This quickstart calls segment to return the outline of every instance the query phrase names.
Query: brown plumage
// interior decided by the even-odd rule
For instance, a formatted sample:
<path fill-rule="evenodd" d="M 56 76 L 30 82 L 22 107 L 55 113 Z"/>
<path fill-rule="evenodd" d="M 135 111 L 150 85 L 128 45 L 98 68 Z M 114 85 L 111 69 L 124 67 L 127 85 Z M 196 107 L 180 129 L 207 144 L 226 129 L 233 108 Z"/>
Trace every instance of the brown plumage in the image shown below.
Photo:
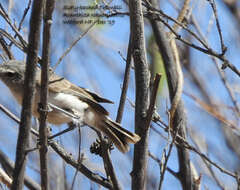
<path fill-rule="evenodd" d="M 107 135 L 112 141 L 119 150 L 124 153 L 129 150 L 129 142 L 134 144 L 140 140 L 140 138 L 137 134 L 130 132 L 126 129 L 122 128 L 120 124 L 113 121 L 108 117 L 109 114 L 107 110 L 102 106 L 98 103 L 113 103 L 112 101 L 105 99 L 94 93 L 86 89 L 77 86 L 73 84 L 69 81 L 59 76 L 52 72 L 50 72 L 49 87 L 49 95 L 48 102 L 64 110 L 73 114 L 79 118 L 77 120 L 54 108 L 48 113 L 48 122 L 57 125 L 74 121 L 91 126 Z M 25 69 L 25 65 L 23 62 L 13 60 L 0 65 L 0 78 L 9 88 L 19 104 L 22 104 L 23 90 L 23 86 Z M 40 89 L 41 71 L 38 67 L 36 77 L 36 88 L 34 100 L 33 110 L 33 114 L 35 117 L 39 117 L 38 108 Z"/>

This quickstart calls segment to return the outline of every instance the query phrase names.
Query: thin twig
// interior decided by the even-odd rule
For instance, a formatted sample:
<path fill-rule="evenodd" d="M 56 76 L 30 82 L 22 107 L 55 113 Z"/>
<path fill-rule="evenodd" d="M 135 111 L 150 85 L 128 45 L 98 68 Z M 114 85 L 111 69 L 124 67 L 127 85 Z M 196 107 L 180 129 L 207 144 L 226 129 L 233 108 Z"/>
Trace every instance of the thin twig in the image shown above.
<path fill-rule="evenodd" d="M 4 112 L 7 116 L 14 120 L 15 122 L 20 123 L 20 119 L 9 111 L 6 107 L 1 104 L 0 105 L 0 110 Z"/>
<path fill-rule="evenodd" d="M 180 121 L 178 125 L 172 133 L 174 133 L 173 136 L 171 143 L 170 143 L 168 152 L 165 158 L 165 161 L 162 166 L 161 171 L 161 175 L 158 189 L 161 190 L 163 181 L 164 179 L 165 172 L 167 167 L 167 164 L 171 154 L 173 146 L 178 135 L 178 132 L 181 125 L 179 124 L 181 123 Z M 170 127 L 169 128 L 170 130 Z"/>
<path fill-rule="evenodd" d="M 79 119 L 79 116 L 77 116 L 65 110 L 64 110 L 61 108 L 53 104 L 49 103 L 48 104 L 51 108 L 56 109 L 56 110 L 61 112 L 70 117 L 74 119 Z"/>
<path fill-rule="evenodd" d="M 150 124 L 152 120 L 153 114 L 155 110 L 155 106 L 157 95 L 158 89 L 162 74 L 157 73 L 155 76 L 154 82 L 153 84 L 153 88 L 151 94 L 150 102 L 148 112 L 146 119 L 147 126 L 151 127 L 150 126 Z"/>
<path fill-rule="evenodd" d="M 189 144 L 186 140 L 179 135 L 176 137 L 180 139 L 182 143 L 180 145 L 179 143 L 175 141 L 175 144 L 179 146 L 183 146 L 183 147 L 188 149 L 194 152 L 199 155 L 199 156 L 207 161 L 222 172 L 223 173 L 224 173 L 236 179 L 237 179 L 237 175 L 232 172 L 229 171 L 220 166 L 213 161 L 204 154 L 199 151 L 194 147 Z M 160 125 L 157 123 L 156 123 L 158 126 L 162 128 L 166 131 L 166 128 L 161 125 Z"/>
<path fill-rule="evenodd" d="M 232 129 L 236 131 L 239 131 L 239 129 L 237 125 L 231 121 L 230 121 L 223 115 L 216 110 L 215 109 L 215 108 L 210 105 L 207 104 L 198 98 L 191 94 L 188 94 L 190 93 L 184 91 L 184 94 L 195 101 L 200 107 L 213 116 L 217 119 L 225 124 Z"/>
<path fill-rule="evenodd" d="M 103 160 L 104 166 L 108 180 L 110 177 L 110 181 L 111 181 L 113 185 L 113 189 L 116 190 L 120 190 L 122 189 L 116 175 L 116 173 L 113 166 L 111 158 L 110 159 L 109 142 L 105 139 L 104 139 L 102 134 L 99 132 L 95 130 L 98 135 L 101 142 L 101 156 Z"/>
<path fill-rule="evenodd" d="M 230 97 L 235 108 L 235 110 L 237 114 L 236 114 L 238 119 L 239 116 L 240 118 L 240 106 L 239 108 L 238 103 L 234 93 L 231 88 L 231 87 L 227 81 L 224 71 L 221 71 L 219 66 L 218 65 L 218 61 L 215 56 L 214 58 L 213 56 L 211 57 L 213 61 L 214 62 L 220 77 Z M 207 45 L 208 43 L 208 42 L 204 35 L 203 34 L 200 27 L 199 26 L 196 20 L 192 14 L 191 18 L 194 25 L 196 29 L 201 37 L 205 42 Z"/>
<path fill-rule="evenodd" d="M 23 15 L 21 19 L 18 27 L 18 31 L 20 31 L 24 20 L 30 8 L 32 0 L 29 0 L 28 4 L 24 11 Z M 12 41 L 9 45 L 11 47 L 13 43 Z M 15 39 L 17 36 L 17 34 L 15 34 L 14 37 Z"/>
<path fill-rule="evenodd" d="M 18 29 L 20 31 L 24 20 L 30 8 L 32 0 L 29 0 L 28 3 L 27 7 L 25 9 L 21 20 L 20 21 Z"/>
<path fill-rule="evenodd" d="M 202 160 L 208 169 L 211 175 L 216 182 L 219 187 L 223 190 L 225 189 L 225 188 L 220 180 L 219 180 L 212 167 L 211 164 L 201 157 Z M 195 139 L 191 134 L 190 136 L 192 141 L 196 147 L 199 151 L 200 153 L 200 147 Z M 201 138 L 200 136 L 199 138 Z"/>
<path fill-rule="evenodd" d="M 215 16 L 217 31 L 218 29 L 219 39 L 220 37 L 220 42 L 221 46 L 222 54 L 226 54 L 225 53 L 227 49 L 225 45 L 224 45 L 221 29 L 220 24 L 219 22 L 217 10 L 215 0 L 207 0 L 210 4 L 213 10 L 214 16 Z"/>
<path fill-rule="evenodd" d="M 78 127 L 78 135 L 79 139 L 78 142 L 79 140 L 78 147 L 78 160 L 79 166 L 80 168 L 80 166 L 82 162 L 83 154 L 81 154 L 81 127 Z M 70 190 L 73 190 L 75 182 L 77 178 L 78 170 L 80 169 L 78 168 L 77 168 L 74 175 Z"/>
<path fill-rule="evenodd" d="M 4 30 L 0 28 L 0 34 L 1 34 L 5 37 L 10 41 L 17 47 L 22 51 L 26 53 L 27 53 L 27 48 L 25 47 L 15 39 L 13 38 L 15 37 L 13 37 Z"/>
<path fill-rule="evenodd" d="M 91 24 L 76 40 L 72 42 L 72 43 L 66 50 L 58 60 L 56 64 L 54 65 L 53 70 L 55 71 L 57 67 L 61 62 L 63 59 L 71 50 L 78 42 L 80 40 L 89 32 L 98 21 L 97 19 L 96 21 Z"/>
<path fill-rule="evenodd" d="M 18 37 L 20 41 L 25 48 L 27 47 L 25 41 L 22 36 L 18 30 L 12 23 L 9 17 L 9 16 L 4 9 L 1 3 L 0 4 L 0 14 L 9 25 Z"/>
<path fill-rule="evenodd" d="M 111 182 L 107 179 L 95 173 L 90 170 L 82 163 L 81 163 L 80 167 L 78 161 L 75 160 L 70 153 L 66 152 L 58 143 L 52 140 L 48 142 L 50 143 L 49 144 L 58 155 L 65 161 L 73 167 L 75 168 L 88 178 L 94 182 L 99 184 L 109 189 L 113 190 L 113 187 L 112 182 Z M 17 123 L 19 124 L 20 123 L 20 119 L 8 110 L 7 112 L 6 109 L 3 109 L 6 114 Z M 38 133 L 35 129 L 31 128 L 31 133 L 36 136 L 39 137 L 39 135 Z M 2 110 L 1 108 L 0 110 Z"/>
<path fill-rule="evenodd" d="M 131 57 L 132 57 L 131 53 L 132 49 L 131 40 L 131 35 L 130 33 L 128 48 L 127 55 L 126 64 L 124 78 L 122 89 L 118 111 L 116 121 L 119 123 L 121 123 L 123 113 L 124 109 L 128 87 L 129 81 L 130 72 L 131 64 Z"/>
<path fill-rule="evenodd" d="M 0 35 L 0 43 L 5 53 L 8 57 L 8 59 L 14 59 L 14 57 L 10 50 L 9 46 L 7 44 L 2 35 Z"/>
<path fill-rule="evenodd" d="M 155 161 L 157 162 L 161 170 L 162 164 L 162 160 L 159 159 L 154 155 L 150 152 L 149 153 L 149 157 L 150 157 Z M 171 168 L 167 167 L 166 166 L 166 170 L 170 173 L 175 177 L 178 179 L 178 173 L 174 172 Z"/>
<path fill-rule="evenodd" d="M 147 1 L 146 0 L 146 4 L 144 4 L 149 10 L 146 15 L 146 17 L 149 17 L 151 14 L 150 19 L 157 20 L 161 21 L 164 25 L 166 25 L 177 37 L 178 35 L 174 28 L 169 25 L 168 22 L 162 19 L 161 16 L 165 17 L 168 20 L 170 20 L 174 22 L 174 23 L 175 28 L 177 26 L 184 29 L 185 30 L 189 33 L 198 41 L 207 49 L 209 49 L 209 48 L 206 43 L 202 40 L 192 31 L 184 24 L 183 23 L 178 21 L 178 20 L 173 18 L 166 14 L 161 10 L 154 7 Z"/>
<path fill-rule="evenodd" d="M 170 100 L 173 101 L 177 91 L 177 89 L 182 89 L 179 86 L 179 64 L 175 64 L 176 58 L 176 54 L 174 55 L 167 36 L 164 29 L 163 24 L 159 22 L 150 14 L 151 17 L 149 17 L 152 26 L 153 32 L 155 38 L 160 52 L 162 56 L 167 78 Z M 181 183 L 183 189 L 191 189 L 193 184 L 190 165 L 190 158 L 189 151 L 185 148 L 181 146 L 182 143 L 180 139 L 178 138 L 175 140 L 181 145 L 177 146 L 178 160 L 179 167 L 178 172 L 181 177 L 182 178 L 178 178 Z M 182 138 L 186 140 L 186 116 L 184 112 L 184 106 L 182 100 L 180 99 L 177 106 L 176 112 L 174 115 L 172 123 L 173 128 L 175 131 L 179 125 L 179 133 Z M 188 1 L 185 0 L 183 6 L 182 10 L 180 10 L 180 15 L 182 11 L 186 13 L 186 8 L 185 3 L 188 4 Z M 158 1 L 154 0 L 151 0 L 151 3 L 156 7 L 158 7 Z M 170 130 L 173 135 L 174 135 L 174 130 Z M 173 34 L 174 32 L 178 35 L 174 29 Z"/>
<path fill-rule="evenodd" d="M 235 109 L 234 110 L 236 114 L 237 115 L 235 115 L 238 120 L 240 117 L 240 108 L 238 104 L 238 102 L 234 93 L 232 89 L 230 84 L 229 84 L 225 75 L 224 71 L 221 70 L 217 62 L 216 58 L 212 58 L 214 62 L 218 72 L 223 83 L 230 97 Z"/>
<path fill-rule="evenodd" d="M 222 69 L 230 68 L 232 71 L 240 77 L 240 70 L 238 70 L 236 66 L 229 62 L 224 55 L 225 51 L 226 48 L 222 46 L 224 51 L 223 51 L 220 53 L 218 53 L 209 47 L 208 46 L 205 42 L 198 37 L 195 33 L 190 30 L 183 24 L 177 21 L 171 17 L 167 15 L 162 11 L 155 8 L 148 3 L 144 4 L 144 5 L 152 11 L 149 11 L 147 12 L 155 16 L 149 16 L 149 14 L 144 15 L 147 17 L 149 17 L 151 18 L 149 19 L 158 20 L 164 24 L 175 36 L 178 40 L 191 47 L 209 55 L 215 56 L 223 62 L 222 67 Z M 180 26 L 185 30 L 188 32 L 202 44 L 205 48 L 203 48 L 184 39 L 168 24 L 169 23 L 160 17 L 163 16 L 172 21 Z"/>
<path fill-rule="evenodd" d="M 14 167 L 14 162 L 7 157 L 7 156 L 4 152 L 0 150 L 0 161 L 2 168 L 6 171 L 9 176 L 12 176 L 13 171 Z M 24 183 L 27 188 L 31 190 L 41 190 L 41 186 L 39 184 L 29 177 L 30 176 L 25 175 L 24 178 Z"/>
<path fill-rule="evenodd" d="M 107 179 L 91 171 L 85 166 L 81 163 L 80 167 L 79 164 L 74 158 L 55 142 L 53 141 L 52 141 L 48 143 L 50 144 L 50 145 L 57 154 L 64 160 L 69 164 L 80 171 L 83 174 L 91 180 L 109 189 L 114 189 L 112 183 Z"/>
<path fill-rule="evenodd" d="M 6 37 L 9 41 L 13 42 L 14 45 L 18 48 L 25 53 L 27 53 L 28 49 L 27 46 L 28 48 L 28 44 L 25 40 L 24 43 L 25 44 L 26 44 L 25 46 L 20 43 L 4 30 L 0 28 L 0 34 L 1 34 Z M 41 58 L 42 57 L 38 56 L 38 62 L 41 62 Z"/>

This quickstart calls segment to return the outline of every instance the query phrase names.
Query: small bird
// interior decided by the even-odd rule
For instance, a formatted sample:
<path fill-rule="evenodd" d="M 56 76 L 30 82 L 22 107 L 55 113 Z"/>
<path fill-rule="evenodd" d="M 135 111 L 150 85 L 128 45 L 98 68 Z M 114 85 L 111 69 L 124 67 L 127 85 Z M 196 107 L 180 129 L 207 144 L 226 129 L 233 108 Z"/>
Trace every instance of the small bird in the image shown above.
<path fill-rule="evenodd" d="M 129 151 L 129 143 L 136 143 L 141 139 L 138 135 L 127 130 L 122 127 L 119 123 L 115 122 L 108 117 L 109 114 L 107 110 L 101 105 L 98 103 L 114 103 L 107 99 L 103 98 L 96 94 L 84 88 L 82 88 L 61 77 L 57 75 L 52 71 L 50 71 L 49 82 L 49 92 L 48 103 L 55 106 L 50 109 L 47 117 L 47 121 L 52 124 L 56 125 L 60 125 L 65 123 L 76 122 L 76 119 L 79 124 L 85 124 L 98 130 L 102 132 L 110 138 L 110 139 L 119 150 L 124 153 Z M 15 60 L 11 60 L 0 65 L 0 79 L 6 84 L 17 101 L 22 106 L 25 68 L 25 62 Z M 39 119 L 38 104 L 40 100 L 41 69 L 37 67 L 36 78 L 36 87 L 34 96 L 33 111 L 33 115 Z M 65 112 L 70 113 L 76 117 L 72 117 Z M 61 108 L 64 112 L 55 107 Z"/>

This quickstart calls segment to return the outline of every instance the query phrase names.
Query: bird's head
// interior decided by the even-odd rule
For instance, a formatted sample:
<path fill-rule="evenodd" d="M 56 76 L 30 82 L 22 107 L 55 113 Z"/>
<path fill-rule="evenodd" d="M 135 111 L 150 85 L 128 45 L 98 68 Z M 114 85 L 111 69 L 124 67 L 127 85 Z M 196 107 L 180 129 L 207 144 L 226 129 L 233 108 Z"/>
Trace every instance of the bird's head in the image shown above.
<path fill-rule="evenodd" d="M 9 61 L 0 65 L 0 79 L 9 86 L 9 84 L 15 83 L 14 84 L 18 83 L 22 83 L 24 81 L 25 65 L 23 62 L 14 60 L 10 60 L 12 61 Z"/>

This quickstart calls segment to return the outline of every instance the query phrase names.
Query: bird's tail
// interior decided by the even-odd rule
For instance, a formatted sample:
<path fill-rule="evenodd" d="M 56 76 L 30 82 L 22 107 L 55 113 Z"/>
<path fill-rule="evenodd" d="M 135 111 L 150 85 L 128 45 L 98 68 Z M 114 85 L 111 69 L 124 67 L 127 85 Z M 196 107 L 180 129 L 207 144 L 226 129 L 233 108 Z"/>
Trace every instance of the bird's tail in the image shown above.
<path fill-rule="evenodd" d="M 122 152 L 124 153 L 128 151 L 129 151 L 129 143 L 135 144 L 136 143 L 140 140 L 140 137 L 136 134 L 129 131 L 120 126 L 121 125 L 111 120 L 110 118 L 106 117 L 105 118 L 98 127 L 99 127 L 101 131 L 105 133 L 112 141 L 117 148 Z"/>

